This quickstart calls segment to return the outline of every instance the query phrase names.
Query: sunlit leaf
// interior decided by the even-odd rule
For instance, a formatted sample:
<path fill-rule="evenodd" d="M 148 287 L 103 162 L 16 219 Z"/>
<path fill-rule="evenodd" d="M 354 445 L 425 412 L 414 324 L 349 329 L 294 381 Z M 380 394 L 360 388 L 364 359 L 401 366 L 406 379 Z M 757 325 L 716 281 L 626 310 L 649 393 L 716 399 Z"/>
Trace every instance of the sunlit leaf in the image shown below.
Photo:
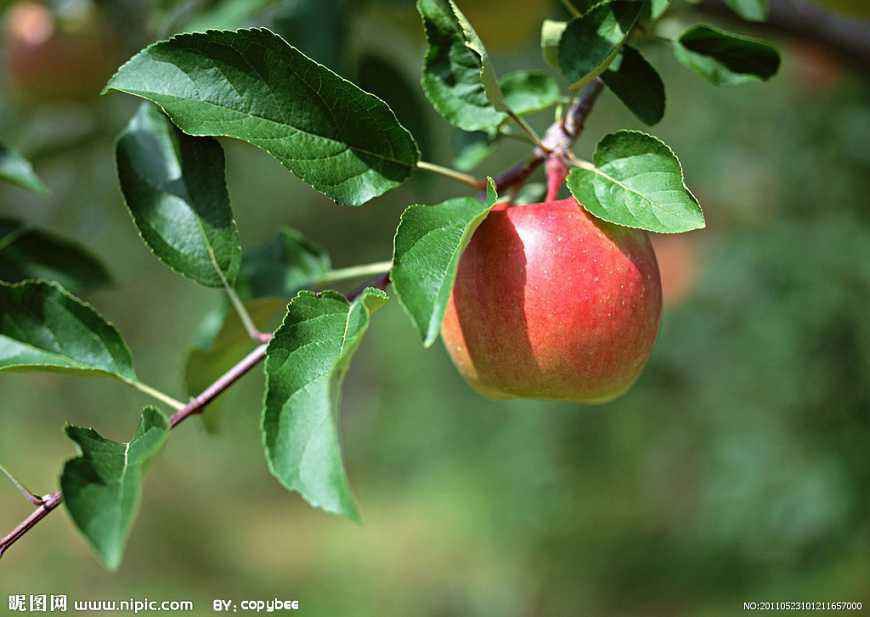
<path fill-rule="evenodd" d="M 262 422 L 263 438 L 269 469 L 287 489 L 297 491 L 313 506 L 358 520 L 359 514 L 343 465 L 339 434 L 339 417 L 342 383 L 351 359 L 368 327 L 371 315 L 389 299 L 385 292 L 368 287 L 357 300 L 349 303 L 342 295 L 332 292 L 315 293 L 304 290 L 291 300 L 283 322 L 269 345 L 266 363 L 266 391 Z"/>
<path fill-rule="evenodd" d="M 235 280 L 241 261 L 241 247 L 237 228 L 231 211 L 225 176 L 225 163 L 223 149 L 216 139 L 190 137 L 175 128 L 156 106 L 144 102 L 119 137 L 116 147 L 116 156 L 121 188 L 130 212 L 144 240 L 156 256 L 173 270 L 206 286 L 221 287 L 225 279 L 231 285 Z"/>
<path fill-rule="evenodd" d="M 574 89 L 578 89 L 600 74 L 616 56 L 642 13 L 644 7 L 644 3 L 625 0 L 618 0 L 613 2 L 598 5 L 582 15 L 570 21 L 559 39 L 558 58 L 559 67 Z"/>
<path fill-rule="evenodd" d="M 185 34 L 146 47 L 118 70 L 105 89 L 130 93 L 158 104 L 181 130 L 193 136 L 226 136 L 246 141 L 268 152 L 302 180 L 343 205 L 360 205 L 402 184 L 415 167 L 420 155 L 416 143 L 385 103 L 312 60 L 267 29 L 243 30 Z"/>
<path fill-rule="evenodd" d="M 86 538 L 105 567 L 113 571 L 120 566 L 129 532 L 138 510 L 141 499 L 142 479 L 150 461 L 162 448 L 169 431 L 169 422 L 161 412 L 152 407 L 145 407 L 136 432 L 129 442 L 120 443 L 108 440 L 92 429 L 75 426 L 66 426 L 66 434 L 78 445 L 81 456 L 65 463 L 60 482 L 66 507 L 76 525 Z"/>
<path fill-rule="evenodd" d="M 567 183 L 569 190 L 585 209 L 600 219 L 620 225 L 665 233 L 683 232 L 705 227 L 703 214 L 697 201 L 685 184 L 681 165 L 672 150 L 657 138 L 635 131 L 619 131 L 606 136 L 597 146 L 594 159 L 595 169 L 575 168 L 570 172 Z"/>
<path fill-rule="evenodd" d="M 390 276 L 397 296 L 418 330 L 424 345 L 428 347 L 437 339 L 455 279 L 460 256 L 478 227 L 484 220 L 497 199 L 494 183 L 490 178 L 486 201 L 470 197 L 455 198 L 435 205 L 410 205 L 403 214 L 396 233 L 393 266 Z"/>
<path fill-rule="evenodd" d="M 422 19 L 428 42 L 421 83 L 427 97 L 438 112 L 452 124 L 464 130 L 492 130 L 507 118 L 503 108 L 502 98 L 494 71 L 483 46 L 473 29 L 452 0 L 418 0 L 417 6 Z"/>

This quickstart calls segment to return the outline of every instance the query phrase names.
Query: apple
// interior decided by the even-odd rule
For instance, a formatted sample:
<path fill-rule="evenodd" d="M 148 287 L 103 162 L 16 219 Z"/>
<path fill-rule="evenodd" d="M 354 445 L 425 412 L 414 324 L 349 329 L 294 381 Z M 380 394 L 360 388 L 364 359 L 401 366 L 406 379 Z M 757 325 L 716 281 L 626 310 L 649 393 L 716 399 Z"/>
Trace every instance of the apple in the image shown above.
<path fill-rule="evenodd" d="M 94 4 L 88 2 L 75 4 L 76 11 L 68 14 L 57 14 L 42 4 L 24 1 L 16 3 L 8 10 L 4 21 L 3 40 L 8 87 L 12 96 L 21 103 L 46 102 L 74 102 L 96 98 L 119 62 L 120 50 L 117 38 Z"/>
<path fill-rule="evenodd" d="M 442 339 L 456 367 L 473 388 L 489 398 L 527 398 L 563 400 L 589 404 L 605 403 L 625 393 L 638 377 L 648 359 L 657 334 L 662 303 L 661 283 L 655 254 L 646 232 L 605 223 L 589 214 L 572 198 L 533 204 L 496 206 L 476 231 L 460 259 L 457 276 L 442 327 Z"/>

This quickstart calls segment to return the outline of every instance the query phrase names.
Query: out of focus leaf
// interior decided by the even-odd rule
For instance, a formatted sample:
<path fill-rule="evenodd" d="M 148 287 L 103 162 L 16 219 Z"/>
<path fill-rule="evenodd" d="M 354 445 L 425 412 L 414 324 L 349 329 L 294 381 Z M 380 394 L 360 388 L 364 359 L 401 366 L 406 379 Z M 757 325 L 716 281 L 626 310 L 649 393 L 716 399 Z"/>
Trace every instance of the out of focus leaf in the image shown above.
<path fill-rule="evenodd" d="M 546 62 L 555 69 L 559 69 L 559 42 L 569 22 L 550 20 L 544 20 L 541 32 L 541 45 L 542 53 Z"/>
<path fill-rule="evenodd" d="M 263 440 L 270 472 L 289 490 L 297 491 L 312 505 L 359 521 L 359 515 L 343 465 L 339 435 L 339 418 L 342 382 L 352 357 L 368 327 L 371 315 L 387 301 L 387 295 L 378 289 L 368 288 L 352 303 L 342 295 L 332 292 L 315 293 L 304 290 L 290 301 L 284 321 L 269 344 L 266 362 L 266 393 L 262 420 Z"/>
<path fill-rule="evenodd" d="M 331 269 L 331 260 L 325 249 L 319 245 L 307 239 L 300 232 L 284 226 L 273 241 L 260 247 L 247 251 L 244 256 L 236 288 L 242 299 L 274 297 L 286 299 L 292 296 L 301 288 L 313 284 Z"/>
<path fill-rule="evenodd" d="M 251 18 L 259 12 L 273 4 L 277 4 L 279 0 L 223 0 L 196 14 L 183 28 L 183 32 L 204 32 L 208 30 L 229 30 L 250 25 Z"/>
<path fill-rule="evenodd" d="M 430 147 L 430 132 L 427 123 L 425 102 L 420 95 L 419 85 L 408 78 L 404 72 L 393 62 L 382 56 L 364 52 L 358 61 L 358 79 L 360 87 L 386 101 L 394 111 L 400 122 L 411 131 L 425 156 Z"/>
<path fill-rule="evenodd" d="M 648 125 L 655 125 L 662 119 L 665 109 L 665 90 L 663 81 L 657 72 L 638 51 L 631 47 L 624 46 L 621 54 L 601 76 L 602 80 L 641 121 Z"/>
<path fill-rule="evenodd" d="M 142 413 L 138 427 L 131 441 L 121 443 L 108 440 L 92 429 L 75 426 L 66 426 L 66 434 L 79 446 L 80 456 L 67 462 L 64 466 L 60 481 L 66 507 L 75 524 L 84 535 L 105 567 L 114 571 L 120 566 L 129 532 L 139 507 L 143 477 L 150 461 L 161 449 L 168 435 L 169 422 L 161 412 L 152 407 L 146 407 Z"/>
<path fill-rule="evenodd" d="M 411 205 L 403 213 L 395 236 L 393 266 L 390 277 L 399 300 L 419 331 L 424 346 L 431 346 L 438 336 L 455 279 L 461 254 L 477 228 L 484 220 L 497 199 L 494 182 L 489 178 L 487 197 L 484 202 L 472 197 L 454 198 L 436 205 Z"/>
<path fill-rule="evenodd" d="M 217 310 L 216 319 L 210 320 L 211 325 L 219 324 L 219 329 L 210 336 L 208 340 L 203 340 L 189 352 L 185 367 L 185 381 L 189 396 L 197 396 L 235 365 L 257 345 L 252 339 L 235 311 L 223 309 Z M 268 332 L 275 328 L 287 303 L 287 299 L 271 298 L 261 298 L 245 302 L 245 307 L 256 325 Z M 206 429 L 210 432 L 216 432 L 221 414 L 224 407 L 220 398 L 211 403 L 201 415 Z"/>
<path fill-rule="evenodd" d="M 42 194 L 49 193 L 48 189 L 36 174 L 30 162 L 16 151 L 11 149 L 0 143 L 0 180 L 31 191 Z"/>
<path fill-rule="evenodd" d="M 52 234 L 29 227 L 18 221 L 0 218 L 0 280 L 13 283 L 28 279 L 40 278 L 57 282 L 67 289 L 74 292 L 86 291 L 110 285 L 112 281 L 110 275 L 100 260 L 81 245 Z"/>
<path fill-rule="evenodd" d="M 115 328 L 101 317 L 92 307 L 73 296 L 55 283 L 40 281 L 25 281 L 20 283 L 10 284 L 0 282 L 0 370 L 36 370 L 108 375 L 127 382 L 137 381 L 130 351 Z"/>
<path fill-rule="evenodd" d="M 705 227 L 703 214 L 696 199 L 685 185 L 682 169 L 676 156 L 668 146 L 656 138 L 640 132 L 623 130 L 606 136 L 597 146 L 594 159 L 595 169 L 575 168 L 570 172 L 567 183 L 569 190 L 585 209 L 595 216 L 610 223 L 662 233 L 677 233 Z"/>
<path fill-rule="evenodd" d="M 715 85 L 735 85 L 752 82 L 765 81 L 777 73 L 780 63 L 779 54 L 774 48 L 761 41 L 705 25 L 697 25 L 684 32 L 674 44 L 674 53 L 678 61 Z"/>
<path fill-rule="evenodd" d="M 309 57 L 343 74 L 348 54 L 347 40 L 350 20 L 355 13 L 348 0 L 283 0 L 271 13 L 271 27 L 286 40 Z M 413 126 L 409 126 L 413 136 L 418 137 Z M 369 89 L 362 85 L 364 91 Z M 316 22 L 316 27 L 311 26 Z"/>
<path fill-rule="evenodd" d="M 143 103 L 119 138 L 116 147 L 117 164 L 121 187 L 126 203 L 143 239 L 156 256 L 173 270 L 206 286 L 221 287 L 226 280 L 231 286 L 236 278 L 241 260 L 241 247 L 237 228 L 231 211 L 225 176 L 225 161 L 222 147 L 215 139 L 190 137 L 175 128 L 154 104 Z"/>
<path fill-rule="evenodd" d="M 428 43 L 421 83 L 427 97 L 437 111 L 452 124 L 466 131 L 492 130 L 507 118 L 497 80 L 487 54 L 478 36 L 452 0 L 418 0 L 417 7 L 422 18 Z"/>
<path fill-rule="evenodd" d="M 586 13 L 570 21 L 559 39 L 558 56 L 559 67 L 574 89 L 578 89 L 599 75 L 617 55 L 642 12 L 644 4 L 640 2 L 618 0 L 613 2 L 597 5 Z"/>
<path fill-rule="evenodd" d="M 513 111 L 519 115 L 540 111 L 556 104 L 561 96 L 559 86 L 555 79 L 543 72 L 519 70 L 504 75 L 499 81 L 504 97 L 505 104 Z"/>
<path fill-rule="evenodd" d="M 126 92 L 157 103 L 183 132 L 197 136 L 225 136 L 240 139 L 265 150 L 307 184 L 342 204 L 358 206 L 400 185 L 410 174 L 420 157 L 416 142 L 385 103 L 312 60 L 267 29 L 246 30 L 185 34 L 148 46 L 120 68 L 105 89 Z"/>
<path fill-rule="evenodd" d="M 725 0 L 726 3 L 732 10 L 743 18 L 750 21 L 764 21 L 767 17 L 769 9 L 769 0 Z"/>

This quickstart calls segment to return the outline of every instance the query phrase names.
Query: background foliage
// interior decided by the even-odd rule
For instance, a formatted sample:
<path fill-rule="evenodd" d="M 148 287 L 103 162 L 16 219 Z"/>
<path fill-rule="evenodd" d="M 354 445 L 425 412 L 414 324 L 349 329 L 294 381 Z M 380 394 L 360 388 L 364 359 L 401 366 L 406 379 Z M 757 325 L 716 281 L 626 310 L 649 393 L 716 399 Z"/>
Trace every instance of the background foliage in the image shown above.
<path fill-rule="evenodd" d="M 311 509 L 297 496 L 281 489 L 265 467 L 258 431 L 261 371 L 224 396 L 220 409 L 221 431 L 211 436 L 194 423 L 173 437 L 145 480 L 147 491 L 123 567 L 115 576 L 101 569 L 64 515 L 51 517 L 3 559 L 0 593 L 69 593 L 78 598 L 192 598 L 205 610 L 213 598 L 297 597 L 308 614 L 374 615 L 733 614 L 746 599 L 870 600 L 870 417 L 869 243 L 870 119 L 868 80 L 816 47 L 782 39 L 783 69 L 769 84 L 722 90 L 695 78 L 663 47 L 644 50 L 668 86 L 668 110 L 655 132 L 678 151 L 689 181 L 704 205 L 709 228 L 659 244 L 660 257 L 671 299 L 652 361 L 629 395 L 600 409 L 524 401 L 488 402 L 466 388 L 439 344 L 425 351 L 397 301 L 379 311 L 345 381 L 343 420 L 344 459 L 361 506 L 363 526 Z M 82 243 L 107 263 L 114 285 L 85 295 L 113 322 L 136 354 L 138 374 L 183 398 L 185 350 L 195 343 L 198 323 L 224 303 L 219 292 L 190 285 L 158 263 L 140 241 L 118 190 L 113 140 L 139 105 L 131 96 L 39 104 L 17 100 L 4 82 L 0 107 L 0 137 L 30 158 L 51 193 L 46 197 L 0 186 L 0 217 L 15 218 Z M 460 143 L 459 134 L 427 107 L 416 84 L 422 59 L 423 31 L 410 1 L 355 2 L 318 2 L 318 28 L 305 27 L 307 2 L 270 2 L 247 24 L 270 25 L 308 53 L 388 100 L 431 160 L 450 160 Z M 389 258 L 397 216 L 408 203 L 434 203 L 455 195 L 454 187 L 420 175 L 363 209 L 337 207 L 293 178 L 268 154 L 225 140 L 230 196 L 245 246 L 268 243 L 285 224 L 328 248 L 337 266 Z M 96 427 L 107 439 L 128 439 L 147 400 L 108 379 L 83 382 L 59 375 L 18 374 L 0 381 L 0 460 L 40 493 L 57 487 L 58 463 L 74 454 L 60 422 Z M 564 15 L 548 1 L 461 1 L 502 73 L 540 64 L 539 19 Z M 168 21 L 139 2 L 105 3 L 123 61 Z M 644 128 L 611 94 L 605 92 L 577 148 L 589 158 L 599 137 L 622 127 Z M 30 508 L 10 489 L 0 490 L 0 519 L 10 529 Z M 519 142 L 484 162 L 479 173 L 495 173 L 527 149 Z M 202 13 L 197 19 L 236 19 L 226 11 Z M 541 130 L 550 115 L 530 119 Z"/>

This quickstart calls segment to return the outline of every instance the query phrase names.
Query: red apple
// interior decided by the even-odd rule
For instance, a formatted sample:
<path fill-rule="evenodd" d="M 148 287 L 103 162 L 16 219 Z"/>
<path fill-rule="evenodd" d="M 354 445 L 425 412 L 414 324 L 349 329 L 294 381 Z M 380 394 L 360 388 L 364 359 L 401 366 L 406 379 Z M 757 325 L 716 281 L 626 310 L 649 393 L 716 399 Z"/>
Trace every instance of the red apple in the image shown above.
<path fill-rule="evenodd" d="M 661 283 L 655 255 L 646 232 L 609 224 L 593 217 L 572 199 L 517 206 L 497 205 L 478 229 L 461 257 L 457 277 L 442 328 L 442 338 L 458 370 L 475 390 L 491 398 L 528 398 L 566 400 L 590 404 L 607 402 L 624 393 L 636 380 L 649 357 L 657 333 L 662 301 Z"/>

